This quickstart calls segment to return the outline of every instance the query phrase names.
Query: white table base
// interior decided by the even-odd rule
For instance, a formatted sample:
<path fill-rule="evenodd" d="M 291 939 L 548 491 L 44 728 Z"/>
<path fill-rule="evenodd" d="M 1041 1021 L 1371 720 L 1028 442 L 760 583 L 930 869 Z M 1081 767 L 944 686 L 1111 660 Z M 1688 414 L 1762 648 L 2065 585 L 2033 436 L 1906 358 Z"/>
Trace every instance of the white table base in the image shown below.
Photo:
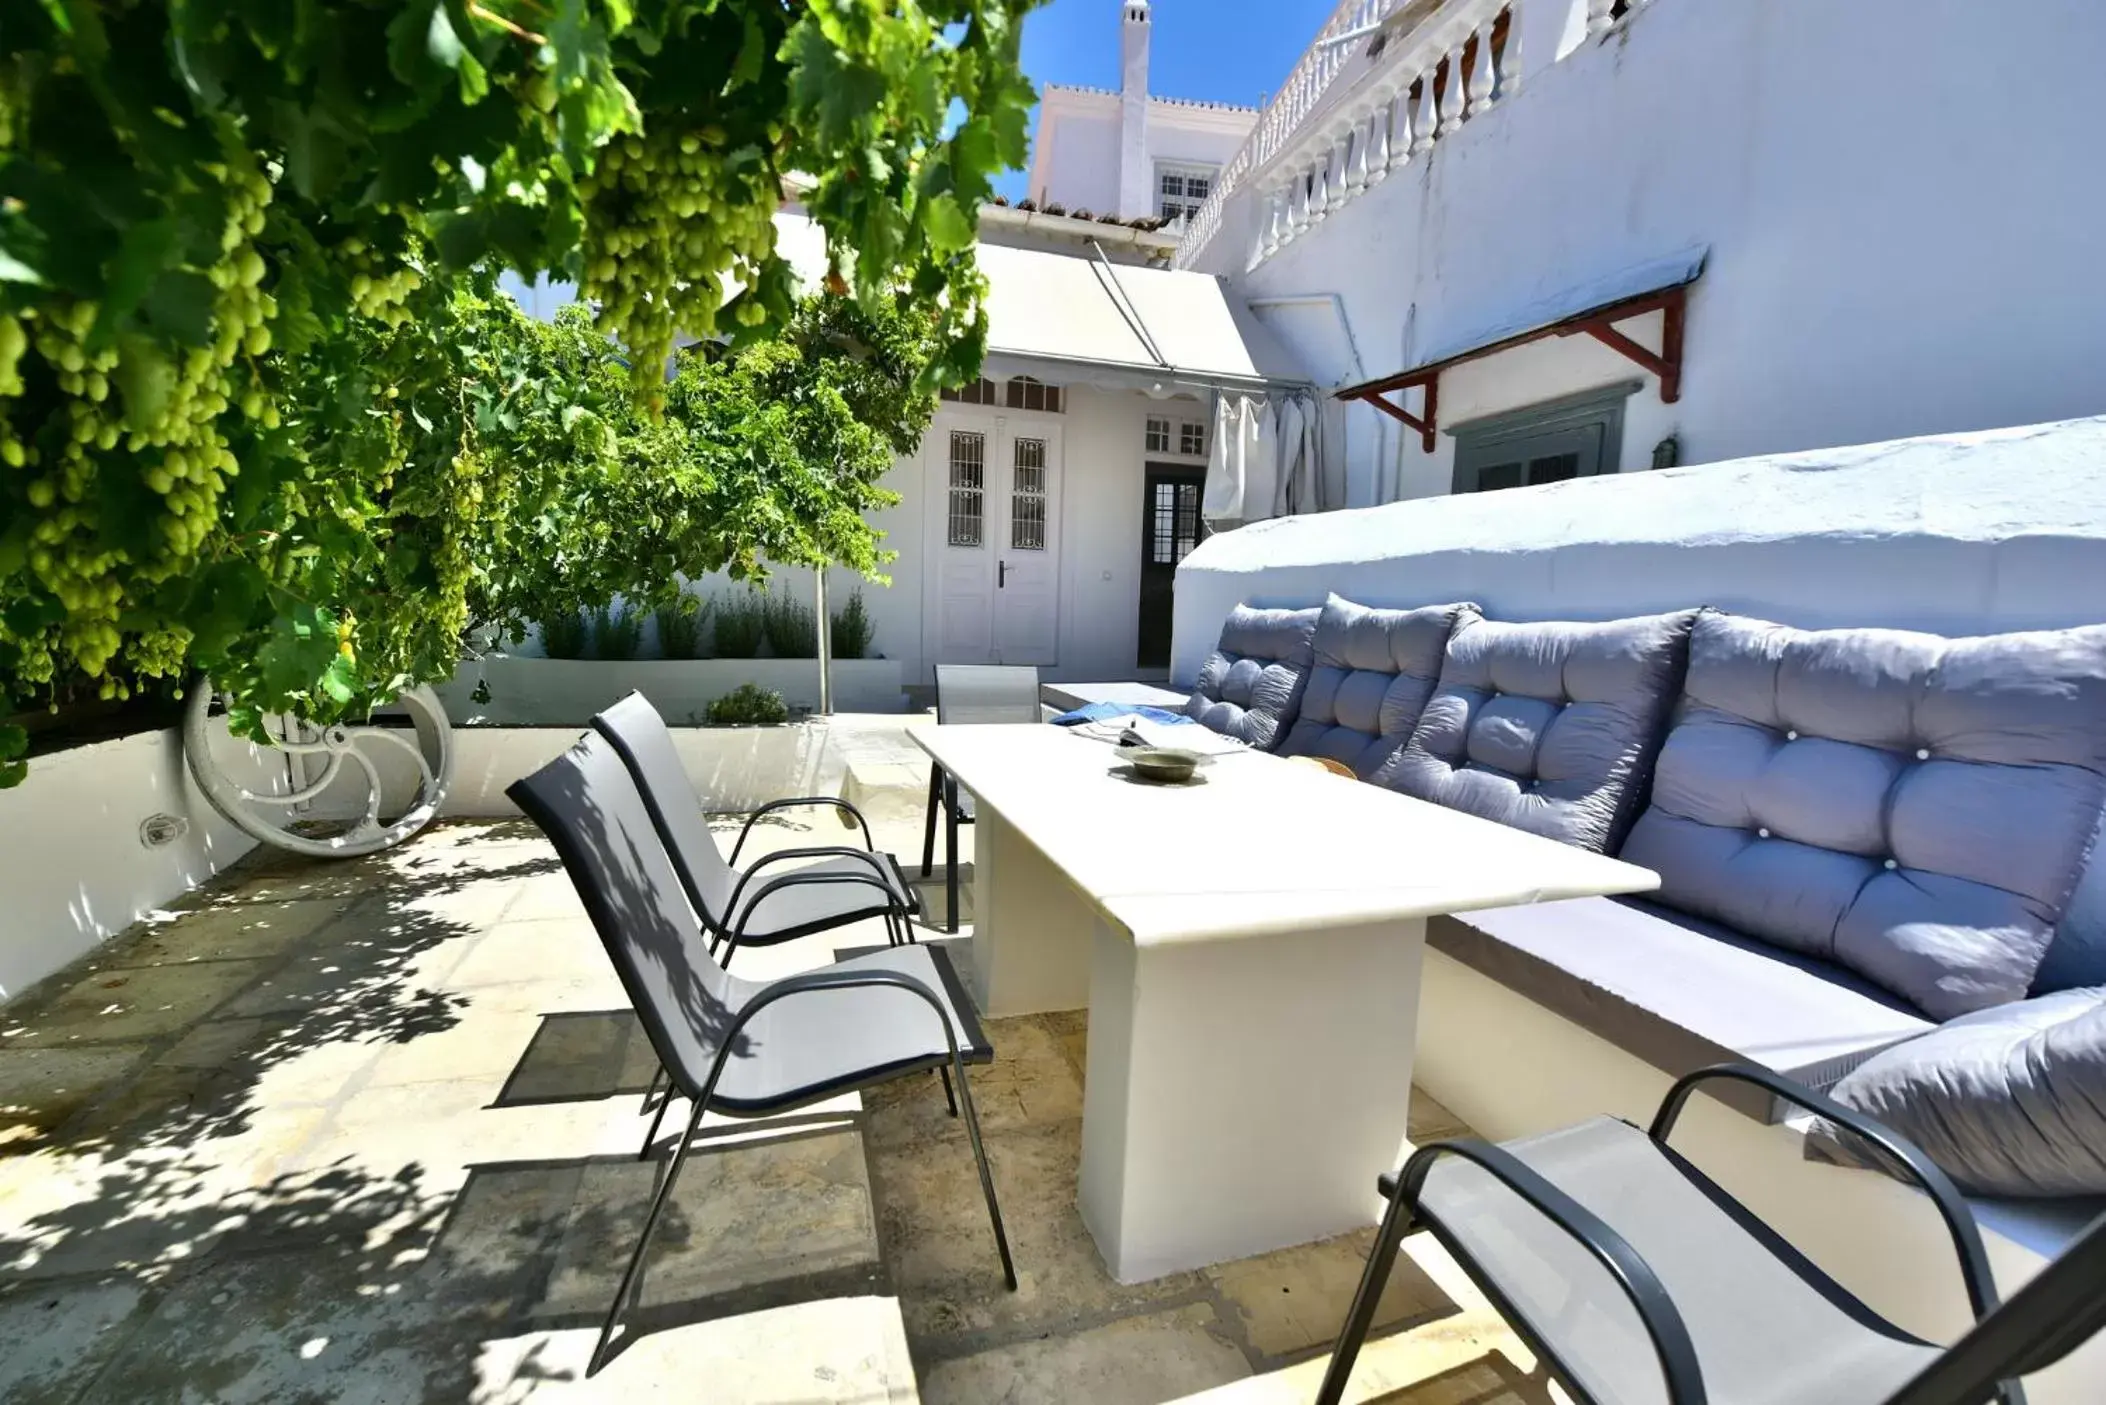
<path fill-rule="evenodd" d="M 1079 1009 L 1089 1004 L 1091 981 L 1091 929 L 1098 916 L 1092 905 L 1019 831 L 993 813 L 984 810 L 975 817 L 974 925 L 972 939 L 973 994 L 982 1014 L 996 1017 Z"/>
<path fill-rule="evenodd" d="M 1405 1143 L 1424 931 L 1419 918 L 1269 938 L 1137 949 L 1125 932 L 1100 917 L 1093 922 L 1087 1070 L 1079 1198 L 1082 1216 L 1115 1279 L 1128 1284 L 1368 1227 L 1380 1212 L 1374 1177 L 1398 1163 Z"/>

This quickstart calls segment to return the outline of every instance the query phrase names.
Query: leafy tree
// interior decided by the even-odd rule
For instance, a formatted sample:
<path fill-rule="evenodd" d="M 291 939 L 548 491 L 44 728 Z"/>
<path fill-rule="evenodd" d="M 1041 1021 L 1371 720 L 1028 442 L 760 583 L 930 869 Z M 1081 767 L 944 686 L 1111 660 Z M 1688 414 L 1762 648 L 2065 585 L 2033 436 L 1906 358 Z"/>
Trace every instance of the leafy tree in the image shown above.
<path fill-rule="evenodd" d="M 591 542 L 595 492 L 664 510 L 670 539 L 706 549 L 678 569 L 836 558 L 874 566 L 875 541 L 846 520 L 882 492 L 860 474 L 871 444 L 837 413 L 866 395 L 918 396 L 975 372 L 986 338 L 971 218 L 995 170 L 1021 160 L 1030 89 L 1017 70 L 1018 0 L 0 0 L 0 663 L 0 702 L 87 675 L 108 695 L 205 667 L 245 713 L 286 709 L 329 721 L 447 669 L 472 600 L 503 617 L 528 581 L 486 553 L 563 540 L 560 569 L 601 584 L 667 556 L 634 540 Z M 584 348 L 581 328 L 541 338 L 493 299 L 488 270 L 500 266 L 578 280 L 626 361 Z M 835 309 L 800 310 L 770 222 L 789 172 L 810 177 L 804 199 L 827 235 Z M 874 318 L 864 345 L 882 359 L 895 317 L 922 357 L 909 381 L 868 382 L 799 337 L 799 319 Z M 734 355 L 690 362 L 669 386 L 659 374 L 678 334 L 717 335 L 721 319 Z M 788 385 L 798 401 L 736 426 L 701 402 Z M 786 482 L 761 481 L 762 465 L 788 465 L 787 436 L 816 429 L 823 437 Z M 553 358 L 575 373 L 542 394 L 523 379 Z M 0 730 L 0 784 L 7 780 L 21 737 Z M 883 425 L 912 419 L 862 400 Z"/>

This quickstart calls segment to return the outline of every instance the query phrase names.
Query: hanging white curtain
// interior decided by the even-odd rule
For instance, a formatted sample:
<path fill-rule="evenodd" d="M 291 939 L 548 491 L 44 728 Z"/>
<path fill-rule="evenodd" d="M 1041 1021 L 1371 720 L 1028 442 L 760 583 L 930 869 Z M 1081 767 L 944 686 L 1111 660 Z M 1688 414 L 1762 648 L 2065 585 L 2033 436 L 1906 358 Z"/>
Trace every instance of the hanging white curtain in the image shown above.
<path fill-rule="evenodd" d="M 1202 497 L 1202 515 L 1215 526 L 1228 526 L 1273 515 L 1278 483 L 1277 423 L 1273 409 L 1262 399 L 1226 392 L 1217 395 L 1214 428 L 1208 470 Z"/>

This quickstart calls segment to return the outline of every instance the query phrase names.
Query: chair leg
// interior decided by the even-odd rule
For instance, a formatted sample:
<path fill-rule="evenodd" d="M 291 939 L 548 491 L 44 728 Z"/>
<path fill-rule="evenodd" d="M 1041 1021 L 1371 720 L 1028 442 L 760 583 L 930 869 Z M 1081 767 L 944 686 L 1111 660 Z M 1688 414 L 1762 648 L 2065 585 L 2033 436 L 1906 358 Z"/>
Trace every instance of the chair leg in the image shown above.
<path fill-rule="evenodd" d="M 648 1160 L 651 1147 L 658 1133 L 671 1102 L 678 1091 L 668 1078 L 665 1094 L 660 1101 L 656 1112 L 638 1155 L 638 1161 Z"/>
<path fill-rule="evenodd" d="M 956 1118 L 959 1114 L 959 1108 L 954 1091 L 949 1069 L 940 1065 L 938 1069 L 946 1095 L 950 1116 Z"/>
<path fill-rule="evenodd" d="M 1003 1269 L 1006 1285 L 1011 1292 L 1016 1291 L 1018 1283 L 974 1106 L 963 1063 L 954 1056 L 958 1096 L 963 1104 L 963 1111 Z"/>
<path fill-rule="evenodd" d="M 959 902 L 957 789 L 955 780 L 947 776 L 944 779 L 947 865 L 947 899 L 946 928 L 948 933 L 956 935 L 959 925 Z"/>
<path fill-rule="evenodd" d="M 654 1097 L 660 1085 L 661 1080 L 665 1078 L 665 1070 L 661 1061 L 656 1068 L 644 1096 L 638 1115 L 642 1115 L 651 1110 Z"/>
<path fill-rule="evenodd" d="M 1354 1363 L 1370 1329 L 1375 1312 L 1411 1218 L 1406 1202 L 1408 1192 L 1402 1176 L 1381 1222 L 1360 1283 L 1341 1330 L 1316 1399 L 1317 1405 L 1337 1405 L 1347 1387 Z"/>
<path fill-rule="evenodd" d="M 931 767 L 925 822 L 925 839 L 920 871 L 923 878 L 929 877 L 932 869 L 938 808 L 940 800 L 941 768 L 932 762 Z"/>
<path fill-rule="evenodd" d="M 670 1198 L 703 1116 L 705 1103 L 698 1101 L 693 1115 L 674 1153 L 662 1184 L 653 1200 L 637 1244 L 609 1310 L 585 1374 L 590 1377 L 600 1369 L 623 1308 L 638 1283 L 656 1225 L 666 1202 Z"/>

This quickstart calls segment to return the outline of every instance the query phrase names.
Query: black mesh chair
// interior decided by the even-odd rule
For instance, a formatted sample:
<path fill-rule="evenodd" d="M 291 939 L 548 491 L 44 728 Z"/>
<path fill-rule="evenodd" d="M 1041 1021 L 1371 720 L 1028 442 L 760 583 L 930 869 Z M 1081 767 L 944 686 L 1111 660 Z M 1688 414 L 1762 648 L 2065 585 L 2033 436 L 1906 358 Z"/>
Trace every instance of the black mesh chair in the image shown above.
<path fill-rule="evenodd" d="M 1319 1392 L 1319 1405 L 1340 1400 L 1404 1234 L 1422 1225 L 1443 1244 L 1580 1405 L 1948 1405 L 2025 1405 L 2019 1377 L 2052 1364 L 2106 1325 L 2106 1216 L 2093 1223 L 2075 1245 L 2001 1307 L 1973 1216 L 1955 1186 L 1921 1152 L 1887 1128 L 1765 1069 L 1727 1064 L 1689 1074 L 1672 1087 L 1648 1131 L 1610 1117 L 1498 1146 L 1469 1138 L 1428 1144 L 1379 1185 L 1390 1203 Z M 1891 1324 L 1830 1278 L 1667 1144 L 1683 1106 L 1699 1084 L 1718 1080 L 1747 1082 L 1829 1120 L 1873 1159 L 1926 1192 L 1948 1226 L 1977 1324 L 1949 1349 L 1926 1342 Z"/>
<path fill-rule="evenodd" d="M 594 1350 L 587 1374 L 598 1371 L 641 1274 L 650 1242 L 707 1110 L 738 1117 L 768 1117 L 859 1088 L 940 1067 L 957 1075 L 955 1113 L 962 1107 L 1007 1286 L 1014 1291 L 1016 1279 L 964 1067 L 993 1056 L 952 965 L 939 949 L 906 944 L 763 985 L 730 975 L 713 960 L 630 772 L 605 737 L 588 733 L 574 748 L 506 792 L 552 841 L 674 1086 L 693 1101 L 693 1113 L 674 1150 Z"/>
<path fill-rule="evenodd" d="M 663 718 L 641 693 L 633 692 L 593 718 L 592 726 L 608 739 L 628 767 L 691 903 L 710 937 L 712 953 L 727 966 L 740 945 L 765 946 L 875 918 L 884 920 L 892 944 L 913 940 L 912 918 L 920 912 L 919 899 L 893 856 L 876 850 L 865 818 L 851 803 L 837 797 L 800 797 L 769 802 L 747 818 L 727 862 L 709 831 L 701 800 L 690 783 Z M 797 807 L 829 807 L 853 817 L 862 832 L 865 847 L 833 846 L 800 847 L 766 854 L 741 871 L 735 865 L 754 824 L 770 813 Z M 763 873 L 791 861 L 806 861 L 787 871 Z"/>
<path fill-rule="evenodd" d="M 940 725 L 1039 723 L 1042 719 L 1038 673 L 1034 667 L 983 665 L 936 665 L 937 719 Z M 954 780 L 932 761 L 920 876 L 931 876 L 938 811 L 943 811 L 946 827 L 947 885 L 946 931 L 958 931 L 959 887 L 957 849 L 957 826 L 974 820 L 971 795 L 959 791 Z"/>

